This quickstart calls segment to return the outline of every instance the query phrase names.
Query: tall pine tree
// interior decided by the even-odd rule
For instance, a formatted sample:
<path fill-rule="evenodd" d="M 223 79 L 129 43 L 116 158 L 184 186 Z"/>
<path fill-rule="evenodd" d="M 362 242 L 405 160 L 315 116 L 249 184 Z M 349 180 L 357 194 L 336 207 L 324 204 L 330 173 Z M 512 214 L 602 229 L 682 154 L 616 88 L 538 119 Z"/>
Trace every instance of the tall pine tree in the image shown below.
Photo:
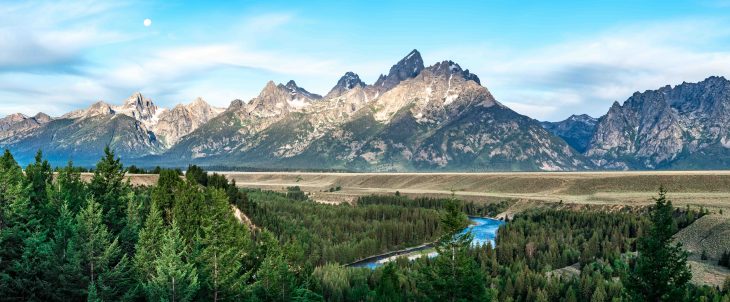
<path fill-rule="evenodd" d="M 165 233 L 164 225 L 159 208 L 154 201 L 153 201 L 143 227 L 140 231 L 139 238 L 135 249 L 134 264 L 136 271 L 138 280 L 145 282 L 153 277 L 155 270 L 155 262 L 160 254 L 160 239 L 164 237 Z"/>
<path fill-rule="evenodd" d="M 422 293 L 426 295 L 421 299 L 429 299 L 433 301 L 473 301 L 487 299 L 483 273 L 475 259 L 469 253 L 473 236 L 470 232 L 460 232 L 467 225 L 467 216 L 461 212 L 457 203 L 453 197 L 445 205 L 445 210 L 441 221 L 444 232 L 436 247 L 439 254 L 434 260 L 432 265 L 426 266 L 420 271 L 421 280 L 417 283 Z"/>
<path fill-rule="evenodd" d="M 626 283 L 633 299 L 639 301 L 674 301 L 681 300 L 686 290 L 686 286 L 691 278 L 691 273 L 686 262 L 688 253 L 682 249 L 681 244 L 672 242 L 672 237 L 676 231 L 676 226 L 672 217 L 673 207 L 671 201 L 666 199 L 666 192 L 663 187 L 659 190 L 659 195 L 655 200 L 655 204 L 650 214 L 650 224 L 648 232 L 639 238 L 637 247 L 638 253 L 635 266 Z"/>
<path fill-rule="evenodd" d="M 190 301 L 194 298 L 199 288 L 198 277 L 197 271 L 194 265 L 190 260 L 183 240 L 180 234 L 176 221 L 173 221 L 171 226 L 163 238 L 161 244 L 160 256 L 154 261 L 155 270 L 152 276 L 145 285 L 147 296 L 150 301 L 177 301 L 181 302 Z"/>
<path fill-rule="evenodd" d="M 90 192 L 96 201 L 101 204 L 104 214 L 104 222 L 109 228 L 112 233 L 118 234 L 122 229 L 126 212 L 127 199 L 130 188 L 128 180 L 125 180 L 125 172 L 120 159 L 115 157 L 108 145 L 104 150 L 104 157 L 97 163 L 92 180 L 89 185 Z"/>
<path fill-rule="evenodd" d="M 52 185 L 53 175 L 50 165 L 47 161 L 43 159 L 41 150 L 38 150 L 35 157 L 35 161 L 27 166 L 25 170 L 26 184 L 28 186 L 28 190 L 31 206 L 35 211 L 41 214 L 43 218 L 47 220 L 46 222 L 55 221 L 49 218 L 52 216 L 49 201 L 49 189 Z"/>
<path fill-rule="evenodd" d="M 214 301 L 227 300 L 237 298 L 243 291 L 245 283 L 250 275 L 243 269 L 242 262 L 247 247 L 248 231 L 234 219 L 226 193 L 219 189 L 209 189 L 209 201 L 203 216 L 201 237 L 199 241 L 201 251 L 197 258 L 201 269 L 201 274 L 206 291 L 209 296 L 205 298 Z"/>
<path fill-rule="evenodd" d="M 88 283 L 93 283 L 98 297 L 103 300 L 114 300 L 127 295 L 131 285 L 129 266 L 126 254 L 122 254 L 117 238 L 113 238 L 107 227 L 103 222 L 102 207 L 91 197 L 85 207 L 77 214 L 77 231 L 82 267 Z"/>
<path fill-rule="evenodd" d="M 151 198 L 159 206 L 163 214 L 164 219 L 168 224 L 172 221 L 173 207 L 176 192 L 182 184 L 182 180 L 175 170 L 164 169 L 160 171 L 157 185 L 152 190 Z"/>
<path fill-rule="evenodd" d="M 73 165 L 73 162 L 69 161 L 66 167 L 59 170 L 55 184 L 55 195 L 56 203 L 60 204 L 64 202 L 66 203 L 70 212 L 77 213 L 80 209 L 85 204 L 87 192 L 86 185 L 81 179 L 81 174 L 77 171 Z"/>

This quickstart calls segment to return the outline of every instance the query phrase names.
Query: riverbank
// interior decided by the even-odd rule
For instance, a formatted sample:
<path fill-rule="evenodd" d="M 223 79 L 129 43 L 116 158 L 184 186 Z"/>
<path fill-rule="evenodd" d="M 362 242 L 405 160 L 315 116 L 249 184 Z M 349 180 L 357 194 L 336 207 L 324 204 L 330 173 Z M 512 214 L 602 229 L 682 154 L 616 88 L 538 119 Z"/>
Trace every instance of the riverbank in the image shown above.
<path fill-rule="evenodd" d="M 383 265 L 388 262 L 396 260 L 397 258 L 406 257 L 410 260 L 414 260 L 424 256 L 435 257 L 437 253 L 434 248 L 436 242 L 432 242 L 421 245 L 368 257 L 345 265 L 348 267 L 364 267 L 373 269 Z M 498 228 L 505 223 L 503 220 L 485 217 L 481 217 L 469 216 L 471 224 L 464 229 L 461 234 L 471 231 L 473 237 L 472 245 L 485 245 L 489 243 L 494 247 Z"/>

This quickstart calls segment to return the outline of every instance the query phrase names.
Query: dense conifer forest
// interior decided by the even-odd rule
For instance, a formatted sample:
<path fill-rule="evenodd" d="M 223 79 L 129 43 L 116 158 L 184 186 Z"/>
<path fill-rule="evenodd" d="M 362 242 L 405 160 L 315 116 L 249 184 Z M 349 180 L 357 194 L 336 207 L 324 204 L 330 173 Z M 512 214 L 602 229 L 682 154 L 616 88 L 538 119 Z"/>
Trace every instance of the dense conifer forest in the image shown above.
<path fill-rule="evenodd" d="M 176 170 L 159 169 L 159 182 L 151 187 L 132 187 L 124 176 L 128 171 L 108 147 L 88 182 L 82 181 L 80 170 L 69 163 L 66 167 L 53 169 L 39 152 L 34 162 L 22 169 L 7 150 L 0 159 L 0 301 L 708 301 L 730 301 L 730 280 L 721 288 L 691 285 L 685 251 L 670 240 L 673 234 L 705 213 L 695 209 L 674 209 L 662 190 L 653 207 L 640 211 L 609 212 L 536 209 L 520 213 L 499 229 L 496 246 L 473 246 L 471 233 L 459 233 L 468 222 L 467 215 L 487 216 L 502 212 L 510 203 L 480 204 L 449 199 L 411 199 L 400 196 L 364 196 L 352 205 L 330 205 L 313 202 L 296 186 L 284 193 L 239 189 L 222 175 L 210 174 L 193 165 L 182 175 Z M 375 269 L 345 267 L 346 263 L 372 255 L 419 244 L 433 241 L 439 256 L 414 260 L 400 259 Z M 235 218 L 233 208 L 239 208 L 255 226 L 243 223 Z M 566 265 L 581 269 L 575 276 L 559 273 Z"/>

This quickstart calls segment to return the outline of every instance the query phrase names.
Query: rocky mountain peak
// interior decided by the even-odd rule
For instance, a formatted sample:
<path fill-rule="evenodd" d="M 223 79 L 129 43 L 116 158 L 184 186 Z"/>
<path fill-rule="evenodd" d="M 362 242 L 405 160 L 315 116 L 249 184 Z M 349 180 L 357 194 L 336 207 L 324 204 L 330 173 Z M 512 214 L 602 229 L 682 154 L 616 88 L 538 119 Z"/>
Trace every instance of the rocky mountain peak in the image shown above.
<path fill-rule="evenodd" d="M 390 70 L 387 76 L 381 75 L 375 83 L 374 87 L 382 91 L 388 90 L 396 86 L 402 81 L 416 77 L 425 67 L 420 53 L 415 49 L 390 68 Z"/>
<path fill-rule="evenodd" d="M 541 126 L 553 134 L 563 139 L 572 147 L 579 152 L 584 152 L 588 147 L 596 128 L 597 121 L 598 120 L 586 114 L 579 115 L 572 115 L 563 121 L 555 122 L 541 122 Z"/>
<path fill-rule="evenodd" d="M 458 75 L 462 77 L 466 80 L 470 80 L 475 82 L 481 84 L 479 79 L 477 75 L 470 73 L 468 69 L 464 70 L 460 67 L 460 65 L 450 60 L 444 60 L 446 61 L 439 62 L 425 69 L 432 71 L 433 74 L 440 75 L 450 76 L 451 75 Z"/>
<path fill-rule="evenodd" d="M 713 76 L 696 83 L 683 83 L 673 87 L 668 85 L 652 90 L 635 93 L 621 105 L 616 101 L 598 124 L 590 146 L 586 153 L 597 164 L 602 167 L 623 169 L 640 168 L 694 167 L 696 163 L 705 164 L 705 160 L 712 158 L 708 163 L 714 161 L 722 161 L 730 144 L 730 99 L 730 82 L 722 77 Z"/>
<path fill-rule="evenodd" d="M 33 116 L 33 119 L 40 123 L 46 123 L 52 120 L 53 118 L 46 114 L 42 112 L 40 112 Z"/>
<path fill-rule="evenodd" d="M 157 112 L 158 108 L 151 99 L 144 97 L 140 92 L 136 92 L 125 101 L 123 106 L 117 109 L 119 112 L 132 117 L 138 120 L 147 121 L 153 118 Z"/>
<path fill-rule="evenodd" d="M 318 95 L 319 94 L 312 93 L 303 88 L 298 86 L 294 80 L 289 80 L 286 85 L 278 84 L 279 88 L 287 90 L 291 96 L 291 101 L 296 99 L 304 101 L 312 101 L 322 99 L 322 96 Z"/>
<path fill-rule="evenodd" d="M 363 87 L 367 86 L 360 78 L 355 72 L 348 71 L 339 79 L 337 83 L 330 91 L 325 98 L 337 97 L 343 94 L 349 90 L 358 87 Z"/>
<path fill-rule="evenodd" d="M 97 102 L 92 104 L 86 111 L 84 115 L 84 117 L 90 117 L 102 115 L 110 115 L 115 113 L 111 105 L 103 101 L 99 101 Z"/>
<path fill-rule="evenodd" d="M 262 90 L 262 92 L 265 91 L 273 91 L 277 86 L 275 82 L 270 80 L 271 81 L 268 81 Z"/>
<path fill-rule="evenodd" d="M 237 110 L 242 108 L 245 104 L 242 100 L 238 99 L 234 99 L 236 100 L 231 101 L 227 110 Z"/>
<path fill-rule="evenodd" d="M 294 80 L 291 80 L 286 83 L 285 87 L 291 90 L 297 90 L 295 89 L 299 88 Z"/>
<path fill-rule="evenodd" d="M 170 147 L 184 136 L 190 133 L 217 116 L 225 110 L 210 106 L 206 101 L 199 97 L 190 103 L 185 105 L 177 105 L 171 110 L 166 110 L 160 111 L 156 123 L 150 126 L 155 134 L 156 134 L 166 147 Z"/>
<path fill-rule="evenodd" d="M 287 112 L 289 107 L 288 102 L 289 101 L 295 98 L 296 93 L 289 89 L 284 84 L 276 84 L 272 81 L 269 81 L 257 97 L 251 100 L 245 107 L 248 114 L 261 117 L 268 117 L 277 116 Z"/>
<path fill-rule="evenodd" d="M 14 135 L 19 132 L 21 132 L 39 127 L 44 124 L 49 122 L 53 119 L 51 117 L 43 113 L 39 113 L 33 117 L 29 117 L 25 115 L 20 113 L 15 113 L 17 114 L 12 114 L 0 119 L 0 139 L 6 138 Z"/>
<path fill-rule="evenodd" d="M 577 122 L 590 123 L 594 123 L 598 120 L 586 114 L 579 114 L 581 115 L 572 114 L 567 120 Z"/>
<path fill-rule="evenodd" d="M 3 122 L 16 122 L 24 120 L 28 118 L 29 117 L 21 113 L 13 113 L 15 114 L 11 114 L 1 119 Z"/>
<path fill-rule="evenodd" d="M 28 117 L 25 115 L 21 113 L 14 113 L 16 114 L 11 114 L 3 118 L 0 118 L 0 131 L 4 131 L 8 129 L 14 125 L 27 119 Z"/>
<path fill-rule="evenodd" d="M 188 109 L 197 110 L 206 110 L 211 108 L 210 104 L 205 101 L 202 97 L 198 97 L 186 106 Z"/>

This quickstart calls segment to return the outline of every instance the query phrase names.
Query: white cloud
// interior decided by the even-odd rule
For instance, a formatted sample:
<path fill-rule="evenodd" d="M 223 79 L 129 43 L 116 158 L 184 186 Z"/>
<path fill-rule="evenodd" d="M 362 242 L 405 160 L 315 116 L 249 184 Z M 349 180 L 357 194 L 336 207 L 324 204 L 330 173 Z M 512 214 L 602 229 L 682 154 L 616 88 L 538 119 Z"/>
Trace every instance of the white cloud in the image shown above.
<path fill-rule="evenodd" d="M 730 31 L 726 23 L 713 20 L 686 20 L 651 24 L 637 24 L 614 28 L 590 37 L 565 41 L 532 50 L 524 50 L 503 48 L 467 51 L 463 59 L 465 67 L 469 67 L 481 77 L 484 85 L 503 103 L 510 104 L 517 111 L 538 119 L 558 120 L 574 113 L 588 113 L 595 116 L 604 114 L 613 101 L 623 102 L 634 92 L 687 82 L 696 82 L 712 75 L 726 75 L 730 69 L 730 51 L 724 49 L 712 50 L 718 44 L 730 37 Z"/>
<path fill-rule="evenodd" d="M 18 4 L 4 6 L 0 11 L 0 46 L 0 70 L 29 68 L 34 71 L 59 72 L 67 72 L 75 65 L 81 64 L 83 60 L 82 54 L 83 50 L 96 46 L 124 40 L 124 35 L 117 32 L 100 29 L 98 23 L 104 13 L 109 11 L 119 6 L 105 1 L 31 1 Z"/>

